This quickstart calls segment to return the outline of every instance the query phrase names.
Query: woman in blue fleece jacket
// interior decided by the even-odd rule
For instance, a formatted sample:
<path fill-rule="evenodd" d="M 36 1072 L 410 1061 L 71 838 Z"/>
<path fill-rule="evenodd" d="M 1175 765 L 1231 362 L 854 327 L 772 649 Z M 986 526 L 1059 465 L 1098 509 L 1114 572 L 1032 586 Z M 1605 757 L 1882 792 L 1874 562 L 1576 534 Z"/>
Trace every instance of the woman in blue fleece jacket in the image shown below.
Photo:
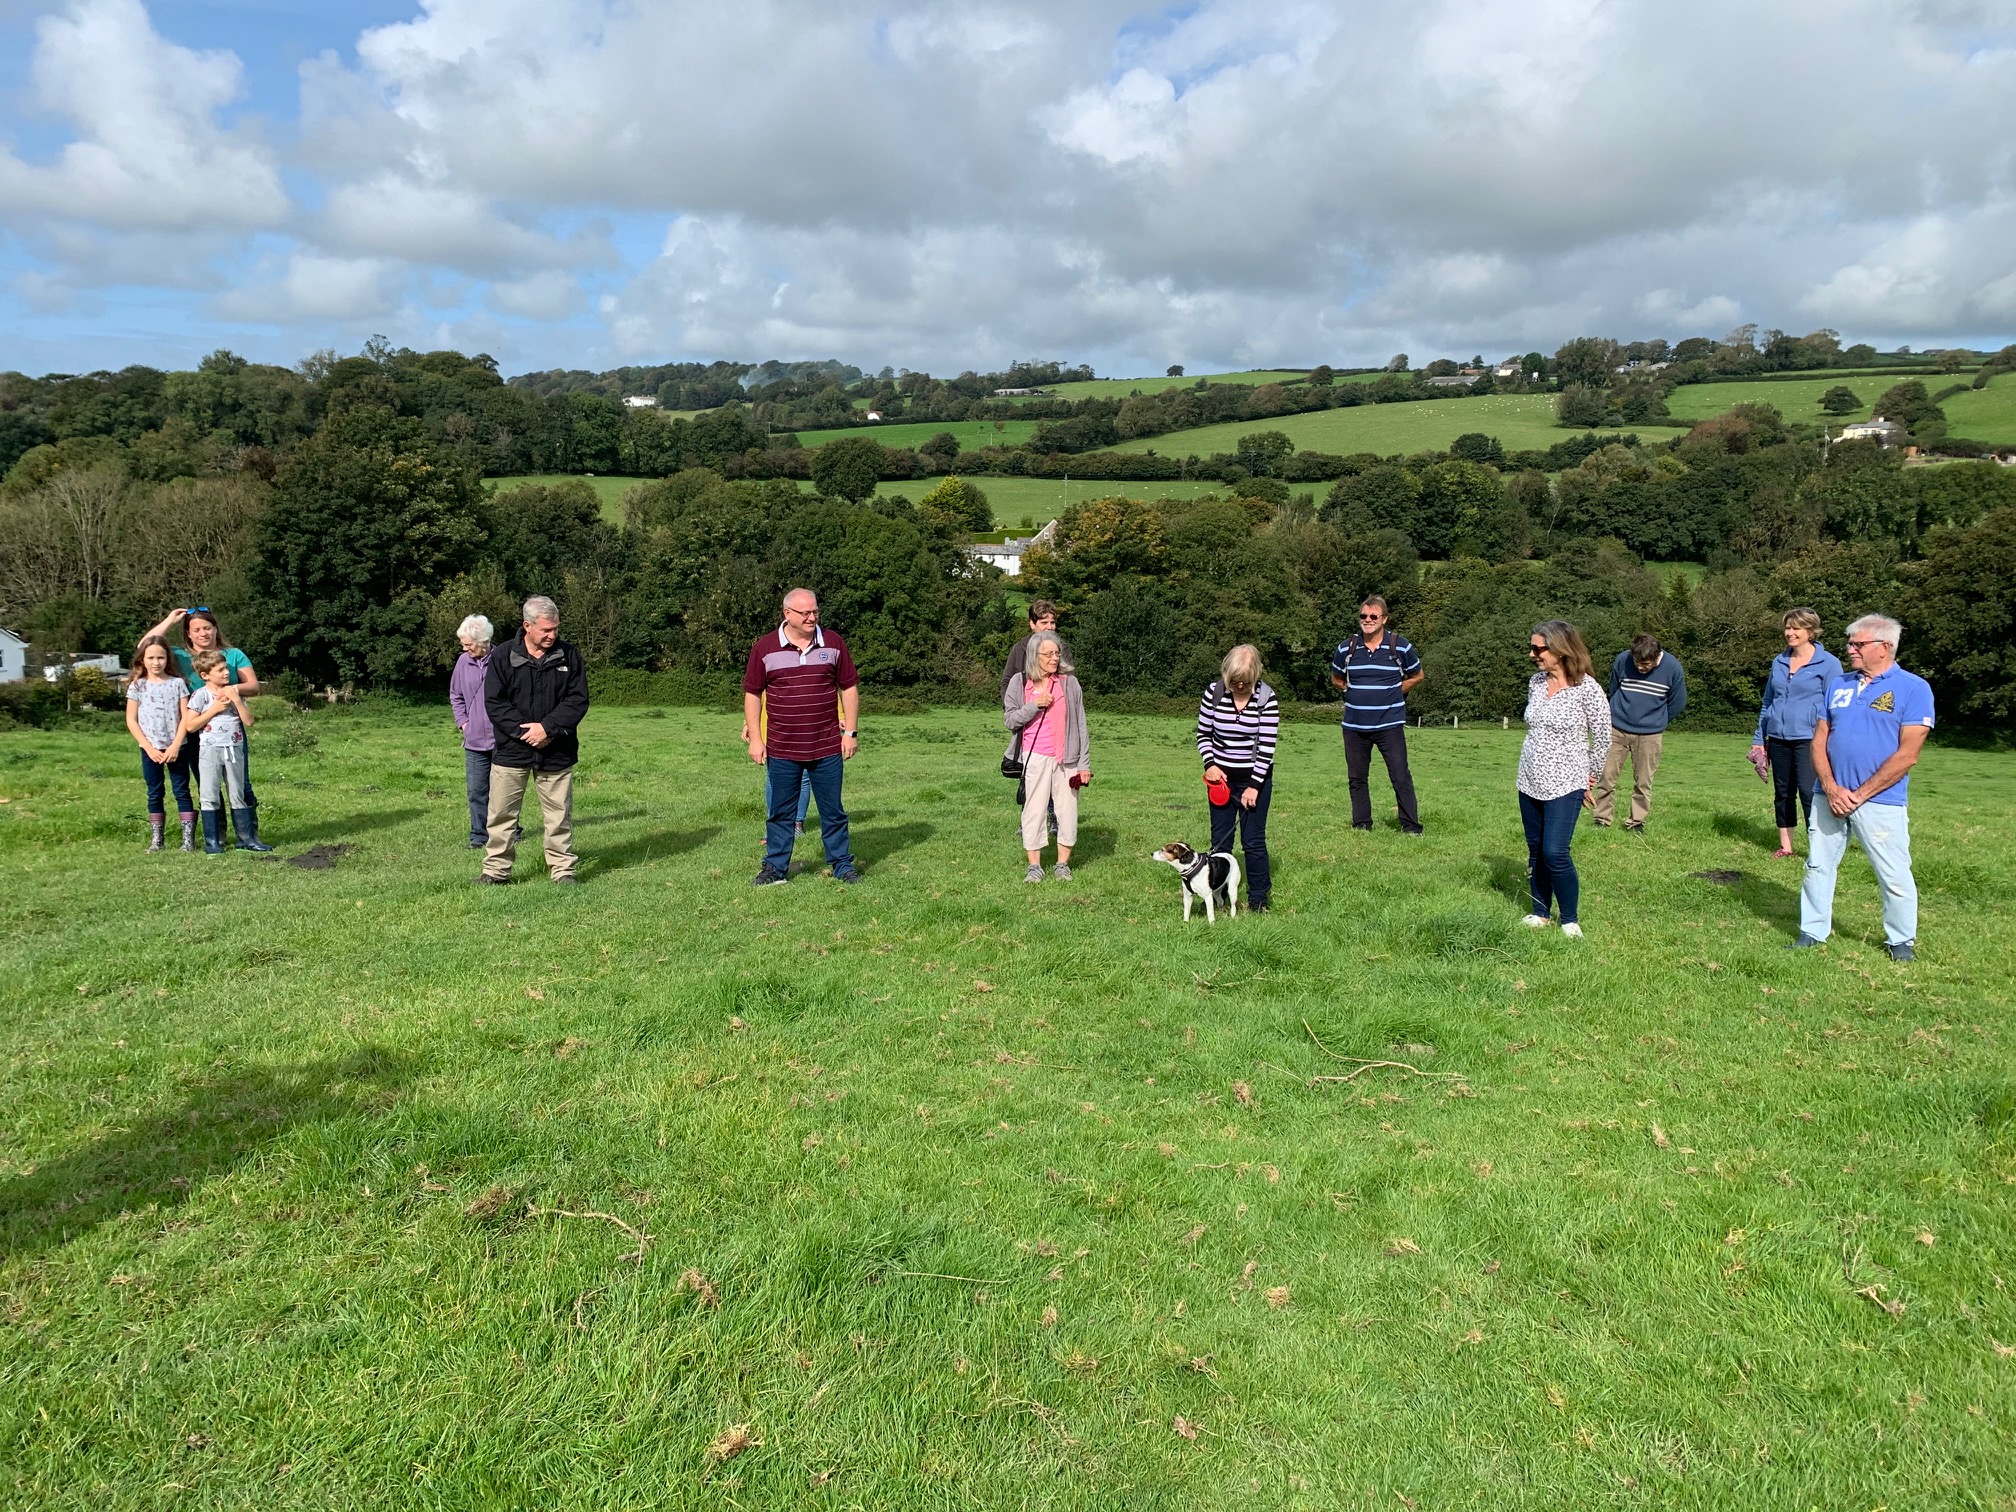
<path fill-rule="evenodd" d="M 1800 821 L 1802 809 L 1809 825 L 1816 778 L 1811 752 L 1815 726 L 1825 711 L 1826 691 L 1831 681 L 1844 676 L 1840 662 L 1817 641 L 1822 622 L 1813 608 L 1802 607 L 1789 610 L 1781 621 L 1787 649 L 1775 658 L 1763 689 L 1763 699 L 1750 757 L 1763 777 L 1766 763 L 1774 784 L 1775 812 L 1780 844 L 1773 856 L 1782 859 L 1794 855 L 1794 828 Z"/>

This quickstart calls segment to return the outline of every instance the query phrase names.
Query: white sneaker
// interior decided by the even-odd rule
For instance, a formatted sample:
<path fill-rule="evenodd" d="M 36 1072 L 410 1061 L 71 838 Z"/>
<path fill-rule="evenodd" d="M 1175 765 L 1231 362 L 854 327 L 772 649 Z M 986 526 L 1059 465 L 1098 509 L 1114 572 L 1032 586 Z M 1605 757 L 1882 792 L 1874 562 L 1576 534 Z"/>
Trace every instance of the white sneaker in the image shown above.
<path fill-rule="evenodd" d="M 1549 917 L 1535 913 L 1530 913 L 1523 918 L 1521 922 L 1529 928 L 1540 929 L 1550 927 L 1551 921 Z"/>
<path fill-rule="evenodd" d="M 1561 931 L 1564 937 L 1575 939 L 1583 939 L 1583 932 L 1578 922 L 1570 922 L 1562 924 Z"/>

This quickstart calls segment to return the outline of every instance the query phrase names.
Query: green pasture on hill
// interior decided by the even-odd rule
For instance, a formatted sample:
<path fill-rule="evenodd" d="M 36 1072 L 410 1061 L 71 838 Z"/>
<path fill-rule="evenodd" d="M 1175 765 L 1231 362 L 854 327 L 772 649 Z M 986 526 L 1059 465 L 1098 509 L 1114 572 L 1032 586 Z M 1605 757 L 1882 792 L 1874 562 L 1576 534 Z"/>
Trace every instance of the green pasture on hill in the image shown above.
<path fill-rule="evenodd" d="M 643 482 L 652 480 L 608 475 L 521 475 L 486 479 L 484 484 L 493 492 L 525 485 L 555 486 L 570 481 L 586 482 L 594 490 L 601 505 L 603 518 L 616 525 L 624 521 L 623 499 L 628 490 Z"/>
<path fill-rule="evenodd" d="M 1941 403 L 1952 435 L 2003 445 L 2016 445 L 2016 374 L 2005 373 L 1991 379 L 1984 388 L 1954 396 Z"/>
<path fill-rule="evenodd" d="M 1872 402 L 1894 384 L 1906 380 L 1893 376 L 1871 377 L 1849 372 L 1836 372 L 1825 376 L 1795 381 L 1760 381 L 1682 385 L 1669 392 L 1665 403 L 1675 419 L 1701 420 L 1724 414 L 1738 404 L 1765 404 L 1776 408 L 1788 422 L 1839 424 L 1869 417 Z M 1861 408 L 1839 417 L 1820 409 L 1821 396 L 1836 385 L 1849 387 L 1863 402 Z"/>
<path fill-rule="evenodd" d="M 1013 446 L 1028 440 L 1040 422 L 1019 420 L 969 420 L 936 422 L 889 422 L 863 426 L 801 431 L 797 433 L 800 446 L 813 449 L 834 440 L 851 437 L 864 437 L 890 448 L 917 448 L 941 433 L 951 433 L 964 449 L 976 449 L 983 446 Z"/>
<path fill-rule="evenodd" d="M 1025 521 L 1038 527 L 1061 514 L 1070 504 L 1115 495 L 1149 499 L 1192 499 L 1211 494 L 1227 494 L 1229 485 L 1206 480 L 1181 480 L 1162 482 L 1123 482 L 1025 478 L 998 476 L 975 476 L 970 480 L 985 493 L 998 528 L 1021 531 Z M 936 483 L 936 478 L 884 485 L 884 492 L 904 492 L 914 500 Z"/>
<path fill-rule="evenodd" d="M 1934 746 L 1911 781 L 1924 918 L 1917 966 L 1883 956 L 1874 881 L 1858 855 L 1847 864 L 1835 942 L 1790 955 L 1798 864 L 1771 860 L 1770 804 L 1732 737 L 1672 736 L 1648 834 L 1582 833 L 1586 941 L 1524 930 L 1513 730 L 1413 733 L 1427 836 L 1400 835 L 1381 779 L 1377 830 L 1350 831 L 1335 728 L 1291 724 L 1278 763 L 1275 911 L 1186 927 L 1157 843 L 1206 836 L 1189 721 L 1094 715 L 1077 881 L 1025 886 L 996 714 L 984 709 L 869 718 L 846 787 L 863 884 L 823 880 L 811 838 L 789 888 L 754 891 L 762 778 L 739 753 L 733 712 L 594 709 L 575 800 L 584 886 L 549 886 L 528 843 L 511 889 L 472 887 L 457 741 L 444 707 L 363 706 L 305 716 L 317 747 L 292 756 L 255 731 L 252 764 L 276 858 L 143 855 L 142 790 L 119 719 L 0 734 L 0 1119 L 0 1501 L 23 1508 L 867 1507 L 1986 1508 L 2016 1483 L 2016 1302 L 2008 1251 L 2016 1185 L 2014 785 L 2006 756 Z"/>
<path fill-rule="evenodd" d="M 1236 451 L 1240 436 L 1264 430 L 1287 433 L 1298 449 L 1344 455 L 1362 451 L 1386 455 L 1445 449 L 1459 435 L 1476 431 L 1497 437 L 1508 450 L 1546 448 L 1575 434 L 1556 425 L 1551 395 L 1493 395 L 1362 406 L 1209 426 L 1124 442 L 1113 450 L 1183 457 Z M 1644 426 L 1637 431 L 1648 442 L 1664 439 L 1674 433 Z"/>
<path fill-rule="evenodd" d="M 1144 395 L 1160 393 L 1172 389 L 1193 388 L 1201 380 L 1213 384 L 1261 386 L 1265 384 L 1293 382 L 1306 378 L 1306 372 L 1285 370 L 1249 370 L 1238 372 L 1203 374 L 1193 373 L 1178 377 L 1159 376 L 1130 378 L 1108 378 L 1045 385 L 1046 391 L 1054 397 L 1076 400 L 1091 398 L 1124 399 L 1137 392 Z"/>

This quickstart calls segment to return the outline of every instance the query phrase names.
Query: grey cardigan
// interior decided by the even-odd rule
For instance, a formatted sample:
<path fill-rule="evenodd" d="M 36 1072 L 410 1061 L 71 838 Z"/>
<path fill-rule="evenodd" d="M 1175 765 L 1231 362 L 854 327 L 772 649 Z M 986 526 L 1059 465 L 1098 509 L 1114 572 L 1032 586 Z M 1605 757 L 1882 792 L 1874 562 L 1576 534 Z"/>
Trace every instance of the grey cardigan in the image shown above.
<path fill-rule="evenodd" d="M 1081 688 L 1075 676 L 1061 673 L 1056 680 L 1061 683 L 1064 691 L 1066 715 L 1064 745 L 1058 766 L 1067 771 L 1083 770 L 1089 763 L 1089 742 Z M 1018 733 L 1041 713 L 1034 704 L 1024 702 L 1025 675 L 1017 672 L 1011 677 L 1003 694 L 1004 724 L 1009 731 Z M 1016 747 L 1012 739 L 1004 754 L 1012 754 Z"/>

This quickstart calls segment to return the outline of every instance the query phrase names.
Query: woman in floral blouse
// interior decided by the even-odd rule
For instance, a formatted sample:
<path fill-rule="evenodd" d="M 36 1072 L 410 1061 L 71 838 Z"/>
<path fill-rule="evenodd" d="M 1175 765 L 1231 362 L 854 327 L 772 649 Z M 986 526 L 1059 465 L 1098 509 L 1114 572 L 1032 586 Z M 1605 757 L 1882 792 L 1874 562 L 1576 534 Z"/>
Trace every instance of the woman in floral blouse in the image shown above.
<path fill-rule="evenodd" d="M 1579 881 L 1570 850 L 1575 826 L 1587 792 L 1602 769 L 1611 739 L 1609 700 L 1595 675 L 1590 654 L 1575 627 L 1560 619 L 1537 624 L 1529 636 L 1528 655 L 1538 669 L 1531 679 L 1524 718 L 1528 727 L 1516 775 L 1521 815 L 1528 846 L 1532 911 L 1522 921 L 1532 928 L 1547 928 L 1551 906 L 1558 901 L 1563 935 L 1579 939 Z"/>

